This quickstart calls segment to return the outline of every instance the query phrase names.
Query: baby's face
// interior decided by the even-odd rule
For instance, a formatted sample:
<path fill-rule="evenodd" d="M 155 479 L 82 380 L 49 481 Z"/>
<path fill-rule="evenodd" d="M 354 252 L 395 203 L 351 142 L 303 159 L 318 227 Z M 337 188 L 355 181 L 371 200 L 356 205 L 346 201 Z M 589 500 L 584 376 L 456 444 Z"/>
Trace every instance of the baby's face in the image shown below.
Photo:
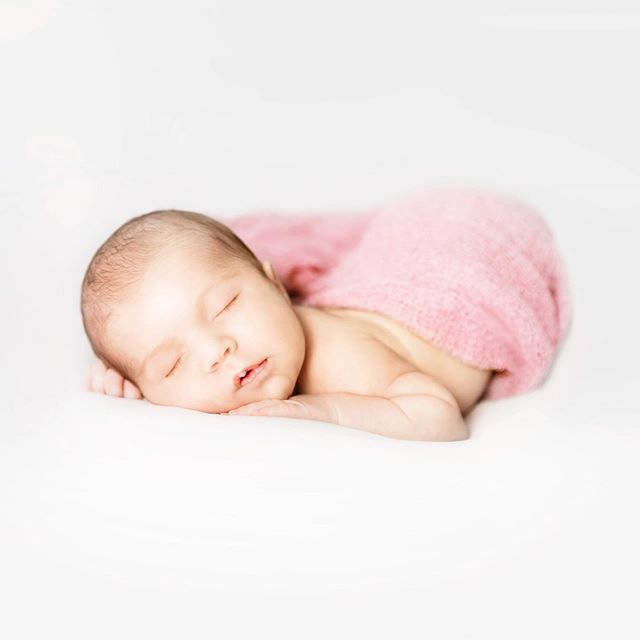
<path fill-rule="evenodd" d="M 269 398 L 287 399 L 293 393 L 305 356 L 305 336 L 300 322 L 285 290 L 267 261 L 262 264 L 269 281 L 245 263 L 237 266 L 232 274 L 223 277 L 203 249 L 174 248 L 152 262 L 140 284 L 113 311 L 107 325 L 107 338 L 112 346 L 135 364 L 137 370 L 133 380 L 148 400 L 156 404 L 176 406 L 212 413 L 225 412 L 247 403 Z M 237 387 L 233 379 L 242 369 L 266 359 L 267 363 L 260 375 L 245 385 Z"/>

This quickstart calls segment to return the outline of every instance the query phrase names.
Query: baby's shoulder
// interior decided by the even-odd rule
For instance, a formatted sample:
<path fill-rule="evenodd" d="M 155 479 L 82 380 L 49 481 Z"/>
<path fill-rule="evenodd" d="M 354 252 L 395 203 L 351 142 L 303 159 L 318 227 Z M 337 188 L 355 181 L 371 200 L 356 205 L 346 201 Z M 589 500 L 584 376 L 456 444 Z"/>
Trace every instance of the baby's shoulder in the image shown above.
<path fill-rule="evenodd" d="M 380 396 L 397 376 L 410 371 L 419 371 L 443 386 L 454 395 L 462 411 L 467 412 L 475 405 L 486 389 L 493 374 L 492 370 L 479 369 L 463 363 L 411 331 L 395 320 L 382 314 L 358 309 L 336 308 L 325 308 L 313 313 L 313 329 L 310 333 L 308 366 L 302 379 L 303 393 L 327 393 L 340 391 Z"/>
<path fill-rule="evenodd" d="M 299 392 L 312 394 L 341 392 L 375 396 L 381 395 L 393 380 L 402 373 L 416 369 L 413 365 L 401 356 L 382 340 L 374 328 L 360 318 L 353 317 L 320 309 L 307 333 L 307 339 L 305 363 L 298 382 Z"/>

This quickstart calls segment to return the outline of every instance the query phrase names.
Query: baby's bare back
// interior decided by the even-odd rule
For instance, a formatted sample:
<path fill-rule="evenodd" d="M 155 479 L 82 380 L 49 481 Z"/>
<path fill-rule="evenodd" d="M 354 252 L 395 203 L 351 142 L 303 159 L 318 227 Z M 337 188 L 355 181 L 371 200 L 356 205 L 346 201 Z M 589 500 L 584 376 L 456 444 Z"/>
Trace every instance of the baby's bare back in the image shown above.
<path fill-rule="evenodd" d="M 347 392 L 368 395 L 381 395 L 394 378 L 406 371 L 419 371 L 453 394 L 463 414 L 471 410 L 485 391 L 493 374 L 492 370 L 477 369 L 453 358 L 396 321 L 381 314 L 365 310 L 341 308 L 307 309 L 313 320 L 304 324 L 311 328 L 308 332 L 307 359 L 299 381 L 299 387 L 302 393 L 320 393 Z"/>

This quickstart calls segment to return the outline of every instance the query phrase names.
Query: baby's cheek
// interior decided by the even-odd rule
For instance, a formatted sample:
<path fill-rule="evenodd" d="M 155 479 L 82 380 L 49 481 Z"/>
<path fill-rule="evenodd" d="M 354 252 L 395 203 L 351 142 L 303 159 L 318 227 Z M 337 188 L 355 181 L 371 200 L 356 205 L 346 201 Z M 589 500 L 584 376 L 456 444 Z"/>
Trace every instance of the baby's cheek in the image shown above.
<path fill-rule="evenodd" d="M 273 374 L 265 381 L 260 394 L 262 398 L 271 398 L 286 399 L 291 395 L 295 386 L 295 381 L 284 375 L 280 374 Z"/>

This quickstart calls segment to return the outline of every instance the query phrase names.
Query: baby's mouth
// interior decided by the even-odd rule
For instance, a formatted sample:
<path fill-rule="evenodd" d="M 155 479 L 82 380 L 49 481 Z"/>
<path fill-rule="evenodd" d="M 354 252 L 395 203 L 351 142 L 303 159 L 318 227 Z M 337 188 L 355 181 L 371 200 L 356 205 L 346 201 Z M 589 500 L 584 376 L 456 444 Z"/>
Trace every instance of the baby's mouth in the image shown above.
<path fill-rule="evenodd" d="M 266 366 L 267 358 L 263 359 L 263 360 L 248 367 L 234 376 L 234 383 L 237 389 L 238 388 L 242 387 L 251 382 L 264 368 Z"/>

